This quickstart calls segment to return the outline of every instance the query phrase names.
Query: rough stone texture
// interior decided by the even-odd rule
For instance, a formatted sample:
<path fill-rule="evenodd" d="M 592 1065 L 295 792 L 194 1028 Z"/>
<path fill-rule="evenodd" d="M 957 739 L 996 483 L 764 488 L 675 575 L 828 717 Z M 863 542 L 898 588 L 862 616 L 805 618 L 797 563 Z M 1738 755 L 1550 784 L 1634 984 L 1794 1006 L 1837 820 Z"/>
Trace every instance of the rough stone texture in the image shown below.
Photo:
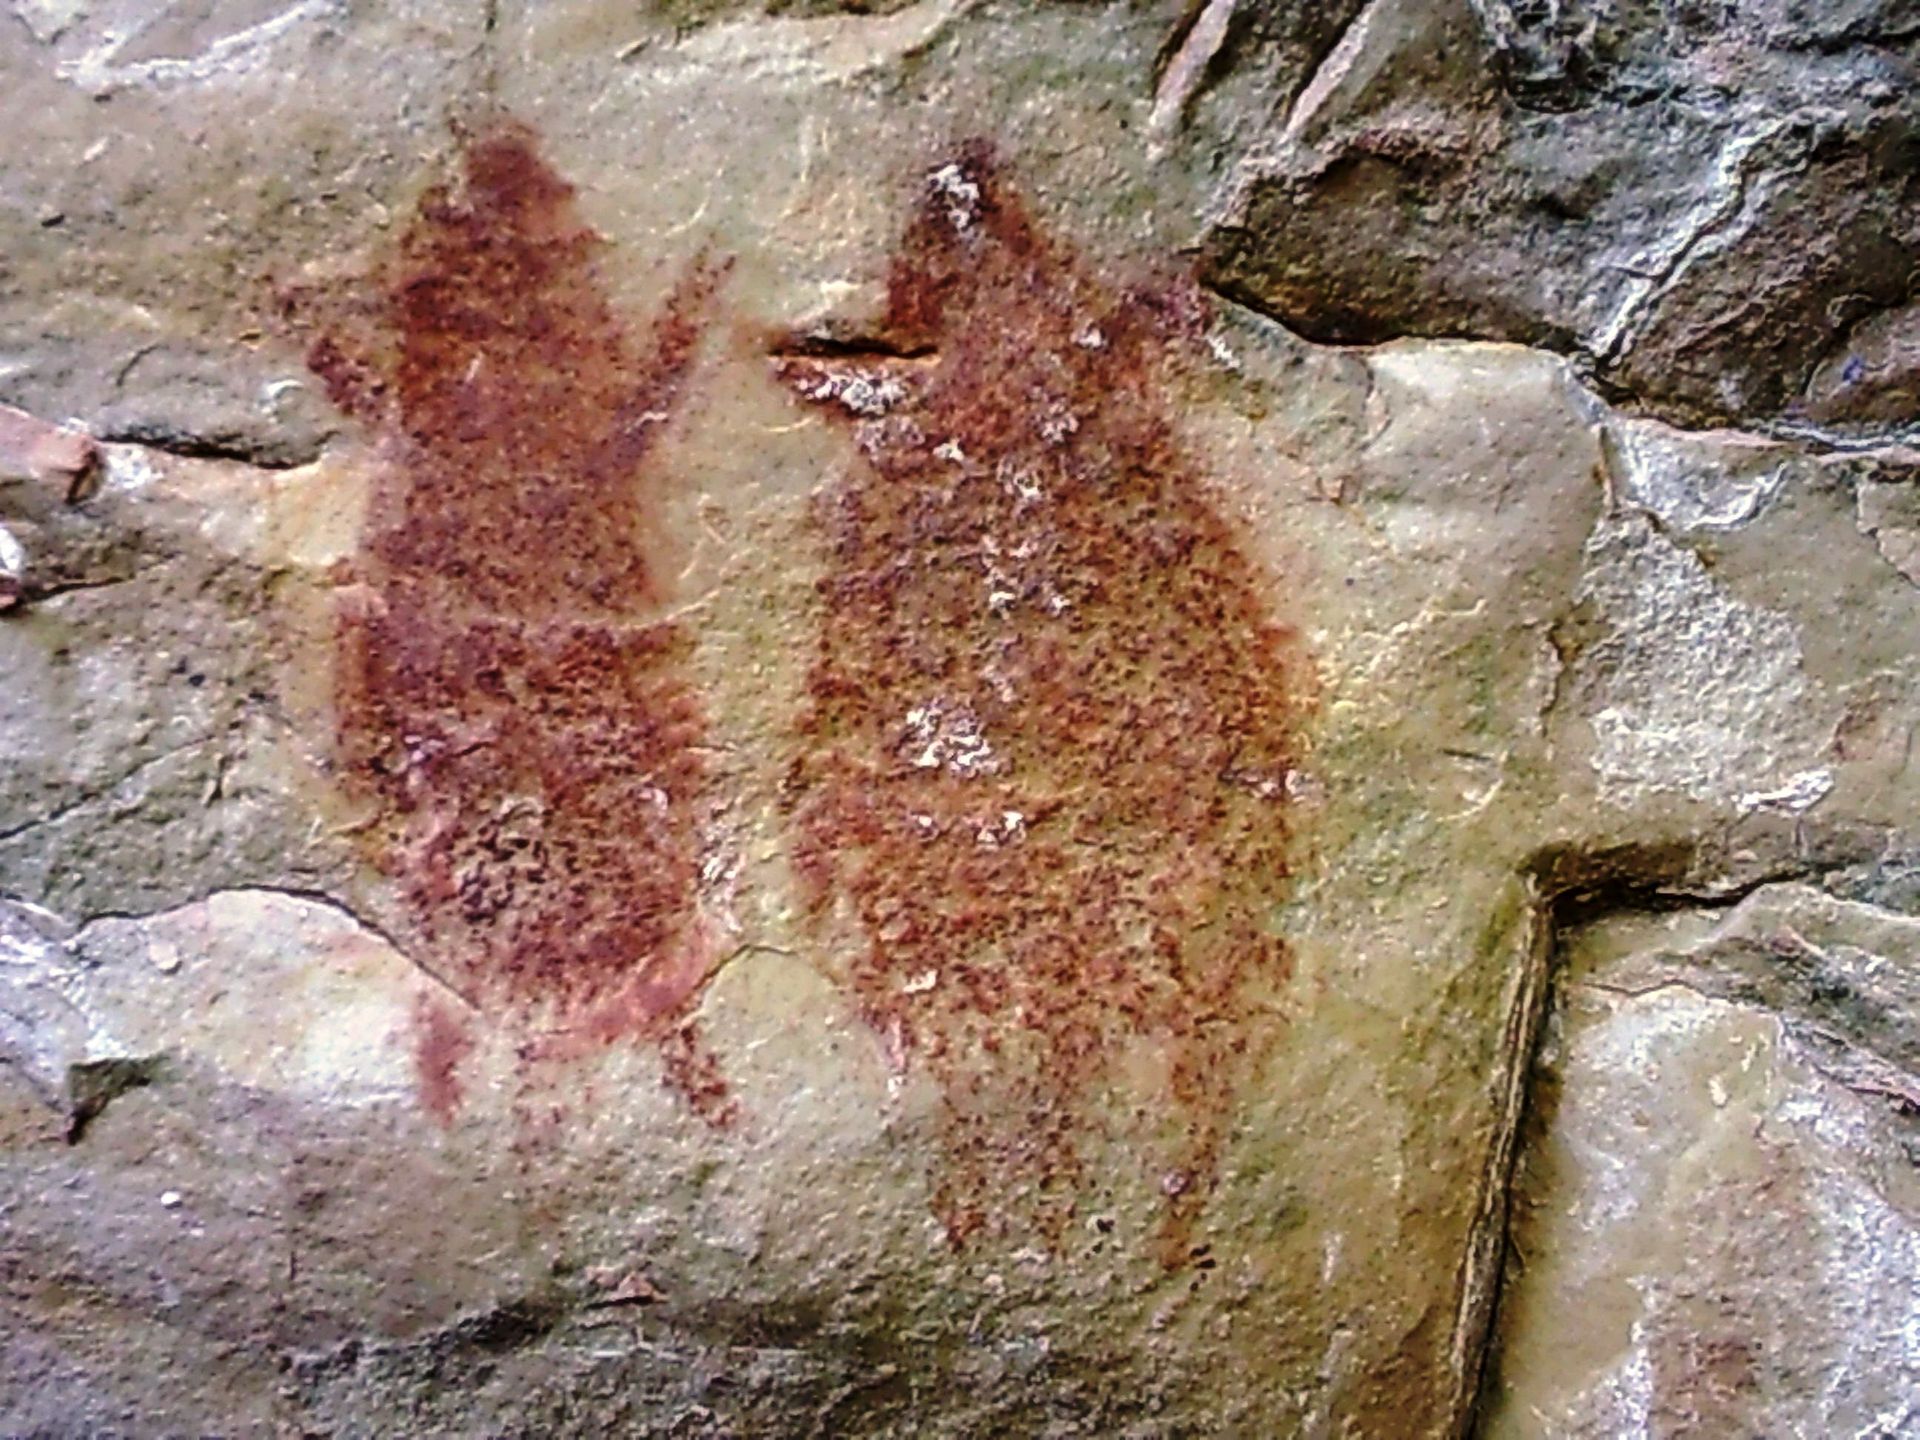
<path fill-rule="evenodd" d="M 18 0 L 0 12 L 0 108 L 32 142 L 0 165 L 0 1431 L 38 1434 L 1241 1435 L 1900 1432 L 1910 1390 L 1910 1172 L 1920 596 L 1913 397 L 1912 17 L 1898 7 L 1175 3 L 733 3 Z"/>
<path fill-rule="evenodd" d="M 1658 4 L 1635 0 L 1374 0 L 1360 9 L 1312 78 L 1254 145 L 1205 242 L 1216 279 L 1314 339 L 1369 342 L 1396 335 L 1478 335 L 1542 345 L 1581 356 L 1610 389 L 1671 418 L 1769 423 L 1781 430 L 1866 435 L 1912 426 L 1914 290 L 1920 223 L 1914 186 L 1920 18 L 1904 0 Z"/>
<path fill-rule="evenodd" d="M 1920 1420 L 1920 1308 L 1911 1279 L 1920 1256 L 1920 1191 L 1915 1182 L 1915 982 L 1920 973 L 1920 922 L 1800 885 L 1764 886 L 1731 910 L 1610 916 L 1566 936 L 1560 995 L 1542 1055 L 1534 1128 L 1516 1186 L 1514 1253 L 1488 1435 L 1751 1434 L 1904 1435 Z"/>

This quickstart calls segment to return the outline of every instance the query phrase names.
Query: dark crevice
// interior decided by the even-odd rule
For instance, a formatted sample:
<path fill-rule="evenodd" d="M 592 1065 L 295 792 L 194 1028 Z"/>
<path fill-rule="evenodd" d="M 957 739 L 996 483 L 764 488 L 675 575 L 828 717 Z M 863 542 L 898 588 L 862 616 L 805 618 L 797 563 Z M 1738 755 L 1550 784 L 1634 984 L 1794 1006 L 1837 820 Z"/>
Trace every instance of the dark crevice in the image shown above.
<path fill-rule="evenodd" d="M 281 883 L 250 883 L 243 881 L 209 887 L 152 911 L 97 911 L 83 917 L 76 926 L 76 936 L 103 922 L 142 924 L 158 914 L 204 903 L 217 894 L 245 891 L 276 894 L 327 908 L 383 942 L 427 978 L 468 1009 L 479 1012 L 478 1002 L 437 968 L 421 960 L 394 932 L 325 888 Z M 29 823 L 0 837 L 0 841 L 47 821 L 43 819 Z"/>
<path fill-rule="evenodd" d="M 1556 845 L 1540 851 L 1525 869 L 1539 886 L 1557 931 L 1588 922 L 1598 916 L 1623 913 L 1664 913 L 1678 910 L 1732 908 L 1766 886 L 1797 881 L 1817 880 L 1841 868 L 1803 859 L 1786 860 L 1733 886 L 1723 885 L 1701 878 L 1702 848 L 1689 841 L 1635 843 L 1594 851 Z"/>
<path fill-rule="evenodd" d="M 1555 936 L 1551 901 L 1541 902 L 1536 880 L 1528 882 L 1535 899 L 1529 918 L 1526 950 L 1501 1035 L 1500 1058 L 1493 1080 L 1501 1112 L 1481 1184 L 1480 1199 L 1464 1245 L 1453 1341 L 1454 1372 L 1447 1433 L 1454 1440 L 1462 1440 L 1478 1431 L 1505 1267 L 1512 1186 L 1533 1066 L 1547 1011 Z"/>
<path fill-rule="evenodd" d="M 1245 58 L 1241 52 L 1260 38 L 1275 40 L 1278 36 L 1263 36 L 1258 6 L 1239 5 L 1238 0 L 1195 0 L 1168 35 L 1154 62 L 1152 80 L 1157 109 L 1168 100 L 1174 101 L 1169 116 L 1175 128 L 1182 127 L 1201 96 L 1238 68 Z M 1211 45 L 1202 56 L 1190 57 L 1188 52 L 1198 45 L 1208 45 L 1208 37 L 1201 33 L 1203 24 L 1211 33 Z M 1216 20 L 1212 12 L 1224 5 L 1225 15 Z"/>
<path fill-rule="evenodd" d="M 1316 17 L 1317 28 L 1308 36 L 1305 63 L 1299 68 L 1297 82 L 1289 85 L 1275 107 L 1275 113 L 1284 114 L 1297 104 L 1368 8 L 1372 0 L 1347 0 L 1329 8 Z M 1241 57 L 1233 53 L 1240 44 L 1240 37 L 1231 33 L 1221 48 L 1221 60 L 1237 63 Z"/>
<path fill-rule="evenodd" d="M 136 421 L 102 428 L 94 437 L 101 442 L 136 445 L 178 458 L 235 462 L 263 470 L 289 470 L 317 463 L 324 450 L 324 438 L 305 445 L 288 440 L 235 433 L 195 433 L 165 421 Z"/>
<path fill-rule="evenodd" d="M 514 1300 L 457 1323 L 442 1334 L 441 1343 L 452 1349 L 476 1350 L 491 1354 L 509 1353 L 537 1342 L 552 1332 L 563 1318 L 563 1309 L 553 1301 L 545 1298 Z"/>
<path fill-rule="evenodd" d="M 1517 344 L 1555 355 L 1568 362 L 1578 380 L 1623 418 L 1653 420 L 1680 430 L 1698 433 L 1725 429 L 1777 443 L 1795 445 L 1812 455 L 1859 455 L 1896 447 L 1920 445 L 1920 422 L 1859 425 L 1846 429 L 1818 426 L 1791 416 L 1763 417 L 1713 414 L 1689 405 L 1671 405 L 1649 400 L 1605 373 L 1596 355 L 1549 328 L 1533 333 L 1476 333 L 1467 329 L 1416 330 L 1389 325 L 1360 310 L 1329 310 L 1319 325 L 1282 312 L 1225 269 L 1231 253 L 1202 256 L 1198 284 L 1212 297 L 1279 327 L 1310 345 L 1361 352 L 1401 341 Z"/>
<path fill-rule="evenodd" d="M 58 823 L 88 806 L 105 802 L 123 787 L 134 782 L 151 770 L 172 759 L 215 743 L 217 736 L 204 734 L 161 751 L 136 764 L 98 786 L 91 787 L 60 803 L 50 810 L 0 829 L 0 844 L 6 844 L 34 830 Z"/>
<path fill-rule="evenodd" d="M 502 0 L 484 0 L 481 18 L 481 32 L 474 53 L 479 70 L 479 87 L 490 104 L 498 104 L 500 88 Z"/>
<path fill-rule="evenodd" d="M 1501 1078 L 1506 1110 L 1499 1121 L 1478 1222 L 1468 1242 L 1463 1269 L 1461 1317 L 1455 1331 L 1462 1383 L 1450 1433 L 1459 1440 L 1483 1434 L 1491 1397 L 1501 1298 L 1508 1266 L 1512 1186 L 1533 1104 L 1539 1049 L 1558 990 L 1564 934 L 1607 916 L 1732 909 L 1768 886 L 1793 882 L 1817 882 L 1848 867 L 1802 860 L 1788 861 L 1727 888 L 1700 879 L 1701 849 L 1689 841 L 1647 845 L 1631 844 L 1595 851 L 1562 845 L 1542 850 L 1522 871 L 1535 897 L 1526 972 L 1518 979 L 1503 1036 Z"/>
<path fill-rule="evenodd" d="M 940 356 L 934 344 L 923 342 L 903 342 L 870 335 L 837 336 L 826 334 L 788 335 L 769 348 L 768 354 L 776 359 L 826 359 L 929 363 L 937 362 Z"/>
<path fill-rule="evenodd" d="M 1559 355 L 1570 362 L 1586 383 L 1598 390 L 1606 383 L 1592 373 L 1596 363 L 1592 354 L 1580 347 L 1564 327 L 1518 315 L 1511 324 L 1476 330 L 1471 326 L 1410 327 L 1390 322 L 1364 306 L 1322 299 L 1313 315 L 1289 314 L 1264 296 L 1236 272 L 1237 248 L 1249 232 L 1244 224 L 1219 225 L 1215 242 L 1203 248 L 1198 257 L 1196 279 L 1201 289 L 1216 298 L 1278 326 L 1307 343 L 1328 348 L 1364 350 L 1402 341 L 1493 343 L 1518 345 Z"/>
<path fill-rule="evenodd" d="M 1199 258 L 1198 283 L 1207 294 L 1281 327 L 1307 343 L 1328 348 L 1367 349 L 1405 339 L 1443 341 L 1482 338 L 1467 334 L 1413 332 L 1383 322 L 1360 309 L 1328 304 L 1317 318 L 1290 314 L 1278 309 L 1232 272 L 1234 244 L 1212 245 Z M 1221 226 L 1215 235 L 1222 238 L 1246 232 L 1239 226 Z"/>
<path fill-rule="evenodd" d="M 120 586 L 137 580 L 149 572 L 146 568 L 124 573 L 62 580 L 36 581 L 30 574 L 19 589 L 17 600 L 22 607 L 42 603 L 65 595 Z"/>
<path fill-rule="evenodd" d="M 1187 0 L 1180 15 L 1176 19 L 1155 54 L 1152 70 L 1153 83 L 1156 93 L 1162 83 L 1167 71 L 1181 53 L 1208 5 L 1208 0 Z"/>
<path fill-rule="evenodd" d="M 363 1370 L 387 1370 L 452 1380 L 469 1378 L 473 1365 L 535 1346 L 551 1335 L 567 1318 L 566 1308 L 553 1296 L 537 1296 L 509 1299 L 488 1309 L 455 1320 L 420 1337 L 403 1341 L 352 1338 L 318 1353 L 294 1353 L 288 1364 L 297 1383 L 311 1386 Z"/>

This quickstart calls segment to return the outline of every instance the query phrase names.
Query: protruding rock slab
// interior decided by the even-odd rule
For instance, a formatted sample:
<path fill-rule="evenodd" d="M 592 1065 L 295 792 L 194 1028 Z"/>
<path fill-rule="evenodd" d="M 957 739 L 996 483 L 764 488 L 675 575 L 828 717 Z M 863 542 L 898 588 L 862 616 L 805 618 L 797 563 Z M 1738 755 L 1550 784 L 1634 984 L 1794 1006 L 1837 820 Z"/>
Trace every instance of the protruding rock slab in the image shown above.
<path fill-rule="evenodd" d="M 1606 917 L 1567 935 L 1560 994 L 1540 1067 L 1528 1144 L 1522 1158 L 1488 1434 L 1497 1437 L 1608 1437 L 1624 1435 L 1898 1435 L 1920 1422 L 1920 1181 L 1913 1169 L 1920 1084 L 1920 922 L 1796 885 L 1764 888 L 1733 909 Z"/>
<path fill-rule="evenodd" d="M 1920 169 L 1914 163 L 1916 32 L 1899 4 L 1658 6 L 1601 0 L 1529 5 L 1505 0 L 1373 0 L 1355 16 L 1289 108 L 1275 110 L 1262 139 L 1249 145 L 1207 240 L 1214 280 L 1314 339 L 1366 343 L 1409 334 L 1509 339 L 1580 354 L 1621 395 L 1686 423 L 1735 421 L 1864 433 L 1913 424 L 1912 270 L 1920 253 Z M 1221 62 L 1224 70 L 1298 62 L 1297 54 L 1253 32 Z"/>

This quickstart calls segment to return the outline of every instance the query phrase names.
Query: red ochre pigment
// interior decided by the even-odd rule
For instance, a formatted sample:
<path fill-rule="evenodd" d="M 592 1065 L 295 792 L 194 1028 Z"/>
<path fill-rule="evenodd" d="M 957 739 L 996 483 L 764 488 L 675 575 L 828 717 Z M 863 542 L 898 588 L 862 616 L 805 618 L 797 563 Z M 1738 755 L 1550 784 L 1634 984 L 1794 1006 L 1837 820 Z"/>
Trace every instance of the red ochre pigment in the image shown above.
<path fill-rule="evenodd" d="M 821 924 L 856 922 L 846 981 L 896 1067 L 923 1064 L 944 1093 L 945 1155 L 934 1202 L 953 1240 L 1032 1226 L 1057 1243 L 1086 1201 L 1090 1142 L 1121 1137 L 1147 1155 L 1164 1209 L 1162 1251 L 1170 1263 L 1195 1256 L 1193 1221 L 1217 1182 L 1236 1092 L 1275 1033 L 1289 956 L 1273 920 L 1289 869 L 1286 793 L 1303 672 L 1286 632 L 1267 615 L 1263 581 L 1178 444 L 1160 398 L 1199 326 L 1199 300 L 1115 294 L 1034 224 L 982 145 L 931 171 L 891 272 L 887 324 L 871 342 L 790 342 L 775 361 L 784 383 L 849 430 L 863 459 L 821 506 L 828 566 L 820 587 L 819 634 L 790 782 L 799 867 Z"/>
<path fill-rule="evenodd" d="M 463 184 L 430 192 L 396 251 L 349 297 L 296 297 L 289 308 L 313 337 L 308 360 L 337 405 L 375 430 L 393 463 L 374 496 L 337 623 L 337 757 L 349 788 L 375 805 L 370 843 L 410 908 L 422 960 L 485 1012 L 525 1025 L 527 1055 L 558 1054 L 634 1036 L 660 1045 L 670 1083 L 716 1122 L 730 1114 L 724 1082 L 694 1030 L 692 1010 L 715 962 L 700 916 L 703 712 L 686 676 L 690 637 L 662 614 L 669 555 L 658 517 L 671 477 L 661 474 L 655 445 L 684 397 L 720 271 L 705 262 L 688 270 L 645 336 L 631 337 L 605 300 L 595 268 L 605 242 L 578 218 L 572 188 L 543 163 L 525 129 L 502 124 L 467 145 Z M 426 1006 L 417 1029 L 423 1104 L 445 1120 L 460 1102 L 459 1068 L 472 1048 L 451 1008 Z"/>

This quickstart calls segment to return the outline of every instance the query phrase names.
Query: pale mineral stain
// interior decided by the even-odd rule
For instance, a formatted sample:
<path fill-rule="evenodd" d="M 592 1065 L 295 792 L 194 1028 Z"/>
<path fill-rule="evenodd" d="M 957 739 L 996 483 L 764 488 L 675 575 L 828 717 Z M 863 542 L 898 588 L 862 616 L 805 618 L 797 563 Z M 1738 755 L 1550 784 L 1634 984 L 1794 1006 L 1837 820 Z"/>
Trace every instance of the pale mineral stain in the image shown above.
<path fill-rule="evenodd" d="M 1728 595 L 1693 551 L 1677 545 L 1643 517 L 1630 514 L 1603 521 L 1588 544 L 1586 569 L 1576 593 L 1607 626 L 1607 634 L 1579 657 L 1575 677 L 1588 698 L 1595 747 L 1591 762 L 1612 795 L 1624 802 L 1639 794 L 1667 792 L 1741 808 L 1803 809 L 1819 800 L 1829 782 L 1804 763 L 1823 747 L 1808 718 L 1812 699 L 1797 628 L 1786 616 Z"/>

